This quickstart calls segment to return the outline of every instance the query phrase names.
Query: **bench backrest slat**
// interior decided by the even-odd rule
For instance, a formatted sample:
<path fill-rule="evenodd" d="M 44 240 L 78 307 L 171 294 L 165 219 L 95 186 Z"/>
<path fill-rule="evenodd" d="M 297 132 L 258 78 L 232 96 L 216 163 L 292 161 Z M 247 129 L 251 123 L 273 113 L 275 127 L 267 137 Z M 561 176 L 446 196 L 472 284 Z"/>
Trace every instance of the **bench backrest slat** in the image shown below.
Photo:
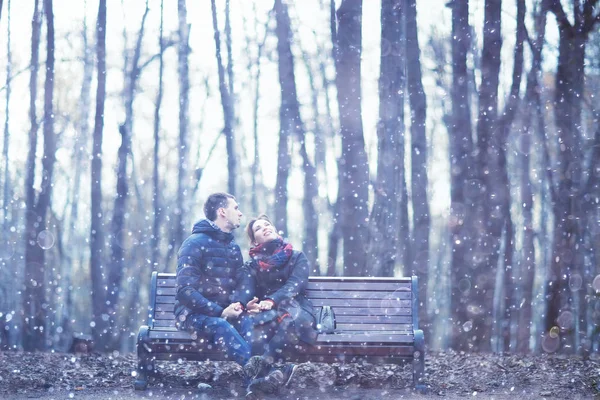
<path fill-rule="evenodd" d="M 416 305 L 416 290 L 415 280 L 408 278 L 371 278 L 343 277 L 310 277 L 306 293 L 319 313 L 321 306 L 328 305 L 333 307 L 336 317 L 338 334 L 362 332 L 370 332 L 365 334 L 375 334 L 385 342 L 383 334 L 393 335 L 393 340 L 398 340 L 397 333 L 412 334 L 413 329 L 417 328 L 418 320 L 412 311 Z M 154 273 L 152 278 L 151 297 L 151 306 L 148 317 L 148 325 L 154 329 L 175 330 L 173 307 L 175 301 L 176 287 L 175 273 Z"/>

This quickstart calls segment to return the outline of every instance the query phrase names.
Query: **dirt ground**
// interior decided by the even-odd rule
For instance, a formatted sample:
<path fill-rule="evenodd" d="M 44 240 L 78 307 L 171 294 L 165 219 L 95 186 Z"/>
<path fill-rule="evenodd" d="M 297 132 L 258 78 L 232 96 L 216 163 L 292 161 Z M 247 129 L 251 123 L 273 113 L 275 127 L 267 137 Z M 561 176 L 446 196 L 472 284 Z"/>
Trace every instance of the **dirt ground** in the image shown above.
<path fill-rule="evenodd" d="M 328 399 L 456 399 L 465 398 L 496 399 L 536 399 L 545 398 L 568 399 L 600 399 L 600 360 L 596 358 L 585 360 L 580 358 L 545 355 L 528 356 L 491 354 L 470 354 L 450 352 L 429 352 L 426 357 L 425 394 L 412 390 L 412 365 L 330 364 L 305 363 L 300 365 L 289 388 L 265 399 L 323 400 Z M 120 355 L 0 352 L 0 399 L 55 399 L 118 400 L 141 399 L 173 400 L 192 399 L 208 400 L 215 399 L 239 399 L 244 397 L 241 369 L 237 364 L 226 362 L 182 362 L 158 363 L 160 376 L 150 381 L 147 391 L 133 391 L 136 360 L 135 354 Z M 202 383 L 207 388 L 198 389 Z"/>

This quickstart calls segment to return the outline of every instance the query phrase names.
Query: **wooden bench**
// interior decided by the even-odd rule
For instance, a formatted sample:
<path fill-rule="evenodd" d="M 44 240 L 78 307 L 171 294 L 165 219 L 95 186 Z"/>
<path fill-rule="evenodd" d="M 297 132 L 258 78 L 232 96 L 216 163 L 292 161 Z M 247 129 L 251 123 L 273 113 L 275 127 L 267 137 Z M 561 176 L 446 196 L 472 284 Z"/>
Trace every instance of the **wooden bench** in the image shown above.
<path fill-rule="evenodd" d="M 338 277 L 310 277 L 307 293 L 317 311 L 324 305 L 332 306 L 336 319 L 336 331 L 329 334 L 319 334 L 315 345 L 302 347 L 289 357 L 296 362 L 351 362 L 364 361 L 374 363 L 397 363 L 409 361 L 413 362 L 413 383 L 417 389 L 423 389 L 421 381 L 424 370 L 424 332 L 418 328 L 418 290 L 417 277 L 388 278 Z M 226 360 L 225 354 L 215 349 L 209 349 L 204 341 L 187 332 L 177 330 L 173 312 L 176 290 L 175 274 L 153 272 L 151 282 L 150 305 L 148 311 L 148 323 L 139 329 L 137 344 L 138 366 L 134 389 L 143 390 L 147 387 L 148 375 L 156 373 L 156 360 L 204 360 L 221 361 Z"/>

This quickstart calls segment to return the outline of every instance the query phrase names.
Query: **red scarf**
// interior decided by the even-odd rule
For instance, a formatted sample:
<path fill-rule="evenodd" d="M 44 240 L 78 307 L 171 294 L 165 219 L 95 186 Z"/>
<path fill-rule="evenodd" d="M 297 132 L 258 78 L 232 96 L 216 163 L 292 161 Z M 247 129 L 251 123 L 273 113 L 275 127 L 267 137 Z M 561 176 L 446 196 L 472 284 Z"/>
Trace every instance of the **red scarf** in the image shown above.
<path fill-rule="evenodd" d="M 251 258 L 257 261 L 260 270 L 267 271 L 274 267 L 277 268 L 286 264 L 289 260 L 292 254 L 293 249 L 291 244 L 286 242 L 280 237 L 274 240 L 260 244 L 250 249 L 249 253 Z"/>

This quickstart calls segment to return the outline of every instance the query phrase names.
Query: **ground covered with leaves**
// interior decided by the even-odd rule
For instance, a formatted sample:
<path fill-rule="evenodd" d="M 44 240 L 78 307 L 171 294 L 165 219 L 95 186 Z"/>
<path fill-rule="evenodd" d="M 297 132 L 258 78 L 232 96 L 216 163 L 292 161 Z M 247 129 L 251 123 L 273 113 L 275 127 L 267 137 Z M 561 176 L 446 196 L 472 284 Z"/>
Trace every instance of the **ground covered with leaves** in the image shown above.
<path fill-rule="evenodd" d="M 429 352 L 426 357 L 425 394 L 412 391 L 412 365 L 330 364 L 309 363 L 301 364 L 289 388 L 270 398 L 310 399 L 427 398 L 524 398 L 528 399 L 551 398 L 569 399 L 600 398 L 600 360 L 596 358 L 585 360 L 575 357 L 548 355 L 534 356 L 460 353 L 451 352 Z M 166 399 L 214 399 L 243 398 L 245 393 L 242 383 L 242 372 L 238 364 L 227 362 L 184 362 L 158 363 L 159 375 L 151 380 L 146 392 L 133 391 L 136 360 L 135 354 L 121 355 L 0 352 L 0 399 L 38 398 L 126 399 L 139 398 Z"/>

